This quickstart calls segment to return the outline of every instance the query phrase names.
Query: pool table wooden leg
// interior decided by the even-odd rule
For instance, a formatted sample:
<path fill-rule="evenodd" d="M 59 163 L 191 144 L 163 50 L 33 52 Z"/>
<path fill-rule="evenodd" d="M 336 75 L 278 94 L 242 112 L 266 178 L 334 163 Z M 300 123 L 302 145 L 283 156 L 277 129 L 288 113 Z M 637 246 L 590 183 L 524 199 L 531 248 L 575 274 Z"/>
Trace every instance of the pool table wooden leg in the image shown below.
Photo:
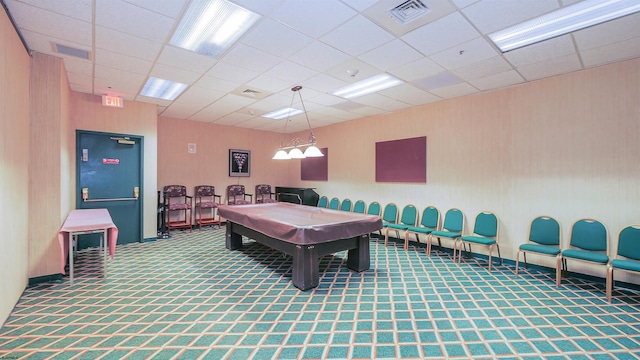
<path fill-rule="evenodd" d="M 226 248 L 232 250 L 238 249 L 242 248 L 242 235 L 238 234 L 239 233 L 234 233 L 232 229 L 233 223 L 229 222 L 227 222 L 226 231 L 226 235 L 225 239 L 226 243 Z"/>
<path fill-rule="evenodd" d="M 358 245 L 355 249 L 348 250 L 348 255 L 347 264 L 348 268 L 352 270 L 357 272 L 361 272 L 370 269 L 370 250 L 369 239 L 367 235 L 363 235 L 358 237 L 357 241 Z"/>
<path fill-rule="evenodd" d="M 296 247 L 293 255 L 292 274 L 292 281 L 294 285 L 301 290 L 307 290 L 318 286 L 319 282 L 319 258 L 316 246 L 312 245 L 296 245 Z"/>

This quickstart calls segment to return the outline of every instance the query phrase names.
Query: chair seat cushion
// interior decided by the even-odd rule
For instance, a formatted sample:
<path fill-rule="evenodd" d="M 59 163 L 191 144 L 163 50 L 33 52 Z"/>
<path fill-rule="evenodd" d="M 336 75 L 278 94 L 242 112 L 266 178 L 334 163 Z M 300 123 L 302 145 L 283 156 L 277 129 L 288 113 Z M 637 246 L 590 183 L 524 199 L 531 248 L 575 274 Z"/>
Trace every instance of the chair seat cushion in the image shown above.
<path fill-rule="evenodd" d="M 462 241 L 470 243 L 474 243 L 488 246 L 496 243 L 496 240 L 492 238 L 487 238 L 479 236 L 462 236 L 461 239 Z"/>
<path fill-rule="evenodd" d="M 246 200 L 238 199 L 231 204 L 232 205 L 244 205 L 251 204 L 251 202 Z"/>
<path fill-rule="evenodd" d="M 214 202 L 201 202 L 197 204 L 199 205 L 198 206 L 202 208 L 217 208 L 218 204 Z"/>
<path fill-rule="evenodd" d="M 417 233 L 428 234 L 432 233 L 435 229 L 433 228 L 417 226 L 408 226 L 407 229 L 409 231 Z"/>
<path fill-rule="evenodd" d="M 394 223 L 392 223 L 384 221 L 383 220 L 382 225 L 383 227 L 387 227 L 392 224 L 396 224 Z"/>
<path fill-rule="evenodd" d="M 536 244 L 522 244 L 519 249 L 522 251 L 527 252 L 533 252 L 542 254 L 555 256 L 556 255 L 560 254 L 561 250 L 559 248 L 555 247 Z"/>
<path fill-rule="evenodd" d="M 613 268 L 631 271 L 638 272 L 640 272 L 640 261 L 629 260 L 619 259 L 614 259 L 616 260 L 612 260 L 611 265 Z"/>
<path fill-rule="evenodd" d="M 609 258 L 607 255 L 588 251 L 584 251 L 575 249 L 569 249 L 562 251 L 562 256 L 566 258 L 570 258 L 587 261 L 597 263 L 605 264 L 608 262 Z"/>
<path fill-rule="evenodd" d="M 410 226 L 403 224 L 395 224 L 391 223 L 387 225 L 388 228 L 400 230 L 405 230 Z"/>
<path fill-rule="evenodd" d="M 168 208 L 170 209 L 168 210 L 180 210 L 189 209 L 191 206 L 189 204 L 183 203 L 172 203 L 174 204 L 169 204 Z"/>
<path fill-rule="evenodd" d="M 274 199 L 270 198 L 264 198 L 263 200 L 262 198 L 262 203 L 275 203 L 278 202 Z"/>
<path fill-rule="evenodd" d="M 457 232 L 443 231 L 435 231 L 431 232 L 431 234 L 432 236 L 449 238 L 457 238 L 461 236 L 461 233 Z"/>

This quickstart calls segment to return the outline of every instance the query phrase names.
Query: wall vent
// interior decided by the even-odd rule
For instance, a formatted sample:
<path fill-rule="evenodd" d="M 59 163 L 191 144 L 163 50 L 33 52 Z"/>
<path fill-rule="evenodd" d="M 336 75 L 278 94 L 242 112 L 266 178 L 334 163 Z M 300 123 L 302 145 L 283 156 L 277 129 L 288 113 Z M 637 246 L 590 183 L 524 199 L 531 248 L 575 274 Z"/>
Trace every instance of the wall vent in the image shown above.
<path fill-rule="evenodd" d="M 56 52 L 62 54 L 80 58 L 88 60 L 89 58 L 89 52 L 84 50 L 79 49 L 66 46 L 59 44 L 55 43 L 55 48 Z"/>
<path fill-rule="evenodd" d="M 408 0 L 397 6 L 387 11 L 387 12 L 391 17 L 393 19 L 400 24 L 406 24 L 419 18 L 429 13 L 430 9 L 420 0 Z"/>

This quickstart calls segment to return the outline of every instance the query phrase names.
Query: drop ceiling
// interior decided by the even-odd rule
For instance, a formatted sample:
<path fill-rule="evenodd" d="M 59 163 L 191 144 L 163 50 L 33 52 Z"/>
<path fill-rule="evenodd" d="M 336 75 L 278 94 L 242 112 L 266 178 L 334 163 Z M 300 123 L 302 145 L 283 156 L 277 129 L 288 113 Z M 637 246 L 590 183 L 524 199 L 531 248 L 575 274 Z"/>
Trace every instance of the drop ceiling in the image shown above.
<path fill-rule="evenodd" d="M 0 0 L 5 4 L 29 50 L 63 58 L 71 90 L 88 94 L 120 96 L 127 100 L 157 104 L 159 116 L 278 132 L 284 131 L 284 121 L 262 118 L 261 114 L 292 105 L 292 86 L 299 85 L 312 126 L 319 127 L 471 94 L 483 92 L 615 62 L 640 57 L 640 14 L 636 14 L 503 54 L 488 40 L 489 33 L 576 2 L 572 0 L 421 0 L 430 9 L 425 15 L 400 25 L 385 13 L 406 0 L 231 0 L 237 4 L 261 15 L 261 19 L 231 49 L 216 59 L 168 45 L 173 32 L 189 4 L 188 0 Z M 330 95 L 330 91 L 384 71 L 403 80 L 405 84 L 350 100 Z M 172 102 L 138 95 L 150 76 L 189 84 L 187 90 Z M 294 117 L 287 127 L 286 132 L 303 131 L 308 124 Z"/>

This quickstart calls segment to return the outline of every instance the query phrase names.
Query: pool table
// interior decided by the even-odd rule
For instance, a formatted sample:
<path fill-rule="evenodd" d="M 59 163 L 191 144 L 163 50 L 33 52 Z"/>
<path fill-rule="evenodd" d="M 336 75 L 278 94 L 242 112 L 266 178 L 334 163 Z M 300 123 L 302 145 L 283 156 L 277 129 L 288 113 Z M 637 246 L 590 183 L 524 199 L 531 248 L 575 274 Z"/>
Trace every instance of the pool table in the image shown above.
<path fill-rule="evenodd" d="M 359 272 L 369 269 L 370 265 L 369 240 L 368 234 L 382 228 L 381 217 L 289 203 L 280 202 L 274 203 L 247 205 L 219 205 L 219 215 L 226 220 L 226 247 L 232 250 L 242 248 L 242 235 L 293 257 L 292 282 L 298 289 L 307 290 L 319 285 L 319 258 L 325 255 L 348 250 L 347 266 L 352 270 Z"/>

